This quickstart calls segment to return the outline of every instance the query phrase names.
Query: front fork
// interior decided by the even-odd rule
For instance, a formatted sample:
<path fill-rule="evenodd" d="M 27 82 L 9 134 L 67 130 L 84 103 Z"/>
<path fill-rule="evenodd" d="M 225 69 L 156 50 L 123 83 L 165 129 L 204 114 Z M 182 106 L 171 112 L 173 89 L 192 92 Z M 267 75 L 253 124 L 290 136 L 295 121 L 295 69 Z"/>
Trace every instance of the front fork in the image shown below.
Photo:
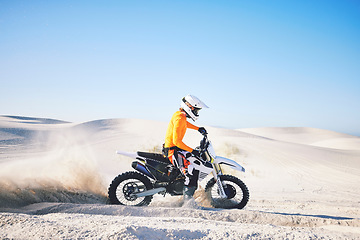
<path fill-rule="evenodd" d="M 220 176 L 222 175 L 222 171 L 220 165 L 218 164 L 213 163 L 213 174 L 217 185 L 219 190 L 219 194 L 221 198 L 227 198 L 227 196 L 224 189 L 224 186 L 221 180 Z"/>

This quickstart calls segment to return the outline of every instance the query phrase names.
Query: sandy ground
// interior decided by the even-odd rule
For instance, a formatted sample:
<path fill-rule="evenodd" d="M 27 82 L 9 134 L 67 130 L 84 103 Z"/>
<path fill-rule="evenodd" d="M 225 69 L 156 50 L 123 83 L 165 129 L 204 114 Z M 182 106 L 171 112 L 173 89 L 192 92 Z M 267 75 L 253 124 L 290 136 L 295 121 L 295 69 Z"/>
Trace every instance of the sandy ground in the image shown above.
<path fill-rule="evenodd" d="M 246 168 L 245 174 L 226 169 L 227 174 L 233 174 L 244 181 L 250 192 L 250 201 L 244 210 L 212 209 L 204 197 L 203 190 L 207 180 L 203 181 L 195 196 L 196 206 L 181 207 L 181 198 L 156 195 L 149 207 L 132 207 L 109 205 L 105 194 L 112 179 L 122 172 L 132 170 L 130 166 L 132 159 L 114 154 L 116 150 L 131 151 L 148 151 L 159 152 L 165 134 L 167 123 L 130 119 L 110 119 L 79 123 L 71 123 L 48 119 L 39 119 L 27 117 L 0 116 L 0 238 L 21 239 L 158 239 L 360 239 L 360 137 L 320 129 L 304 128 L 264 128 L 232 130 L 206 127 L 218 155 L 233 159 Z M 197 146 L 201 137 L 196 131 L 188 130 L 185 140 L 190 146 Z"/>

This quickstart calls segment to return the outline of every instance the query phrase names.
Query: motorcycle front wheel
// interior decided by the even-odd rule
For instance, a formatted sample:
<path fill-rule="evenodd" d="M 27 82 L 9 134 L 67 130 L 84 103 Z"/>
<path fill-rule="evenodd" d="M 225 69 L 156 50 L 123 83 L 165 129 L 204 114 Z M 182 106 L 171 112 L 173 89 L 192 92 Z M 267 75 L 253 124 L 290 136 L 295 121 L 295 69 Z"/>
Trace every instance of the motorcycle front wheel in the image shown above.
<path fill-rule="evenodd" d="M 223 185 L 224 190 L 227 197 L 225 198 L 221 198 L 219 190 L 218 185 L 213 177 L 206 185 L 205 191 L 207 195 L 211 200 L 212 206 L 216 208 L 232 209 L 234 208 L 241 209 L 245 207 L 249 199 L 249 193 L 248 189 L 244 183 L 239 179 L 233 176 L 229 175 L 221 175 L 220 178 Z"/>
<path fill-rule="evenodd" d="M 149 190 L 153 187 L 149 179 L 145 176 L 137 172 L 127 172 L 117 176 L 112 182 L 109 187 L 108 192 L 109 199 L 111 204 L 117 204 L 131 206 L 145 206 L 149 205 L 151 201 L 153 196 L 136 197 L 134 194 Z"/>

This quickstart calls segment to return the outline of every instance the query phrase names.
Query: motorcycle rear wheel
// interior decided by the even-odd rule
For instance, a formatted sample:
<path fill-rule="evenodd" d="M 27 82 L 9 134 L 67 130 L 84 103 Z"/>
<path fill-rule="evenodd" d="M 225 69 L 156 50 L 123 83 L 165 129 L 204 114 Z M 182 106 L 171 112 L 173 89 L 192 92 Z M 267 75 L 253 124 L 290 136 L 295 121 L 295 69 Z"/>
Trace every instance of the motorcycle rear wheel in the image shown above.
<path fill-rule="evenodd" d="M 151 201 L 153 196 L 136 197 L 133 194 L 145 191 L 152 189 L 152 185 L 149 179 L 145 176 L 137 172 L 127 172 L 117 176 L 112 182 L 109 187 L 108 192 L 109 199 L 111 204 L 115 204 L 131 206 L 145 206 L 149 205 Z"/>
<path fill-rule="evenodd" d="M 205 190 L 206 193 L 211 200 L 212 206 L 216 208 L 232 209 L 234 208 L 241 209 L 245 207 L 249 199 L 249 193 L 248 189 L 244 183 L 239 179 L 233 176 L 229 175 L 223 175 L 219 177 L 223 183 L 225 192 L 228 198 L 221 198 L 219 192 L 218 185 L 213 177 L 207 184 Z"/>

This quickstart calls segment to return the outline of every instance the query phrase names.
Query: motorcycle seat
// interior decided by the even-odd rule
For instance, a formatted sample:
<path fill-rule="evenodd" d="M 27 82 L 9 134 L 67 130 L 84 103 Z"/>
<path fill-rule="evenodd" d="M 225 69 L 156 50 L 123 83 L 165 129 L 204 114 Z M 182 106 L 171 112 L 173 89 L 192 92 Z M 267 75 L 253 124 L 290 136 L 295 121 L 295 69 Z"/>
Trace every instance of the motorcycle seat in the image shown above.
<path fill-rule="evenodd" d="M 165 157 L 161 154 L 157 153 L 141 152 L 138 151 L 137 154 L 141 157 L 147 158 L 149 159 L 153 159 L 159 161 L 160 161 L 167 164 L 171 164 L 170 160 L 166 157 Z"/>

